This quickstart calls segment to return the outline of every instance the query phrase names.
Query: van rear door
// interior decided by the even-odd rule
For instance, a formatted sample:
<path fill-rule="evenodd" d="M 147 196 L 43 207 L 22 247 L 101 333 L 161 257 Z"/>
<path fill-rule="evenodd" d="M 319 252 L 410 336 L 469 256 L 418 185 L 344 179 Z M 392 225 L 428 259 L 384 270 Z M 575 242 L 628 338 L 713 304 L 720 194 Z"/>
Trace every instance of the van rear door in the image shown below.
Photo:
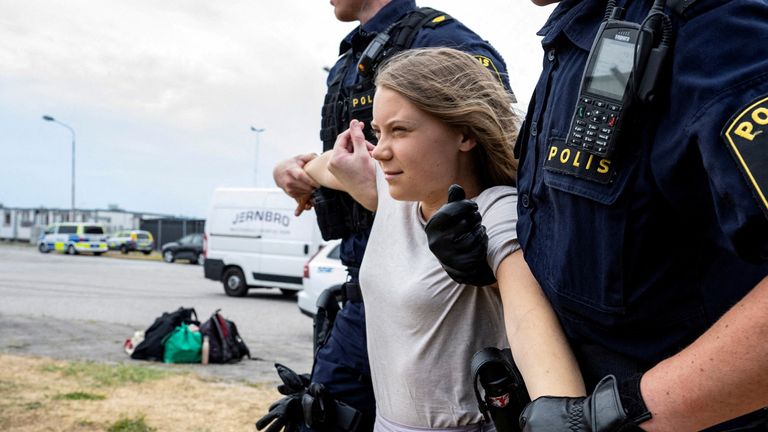
<path fill-rule="evenodd" d="M 255 278 L 267 282 L 271 282 L 282 288 L 300 290 L 302 286 L 303 266 L 316 249 L 315 241 L 316 237 L 314 233 L 317 229 L 314 212 L 305 212 L 299 217 L 294 216 L 295 201 L 281 191 L 277 190 L 266 195 L 264 208 L 265 216 L 262 228 L 262 259 L 261 272 Z"/>

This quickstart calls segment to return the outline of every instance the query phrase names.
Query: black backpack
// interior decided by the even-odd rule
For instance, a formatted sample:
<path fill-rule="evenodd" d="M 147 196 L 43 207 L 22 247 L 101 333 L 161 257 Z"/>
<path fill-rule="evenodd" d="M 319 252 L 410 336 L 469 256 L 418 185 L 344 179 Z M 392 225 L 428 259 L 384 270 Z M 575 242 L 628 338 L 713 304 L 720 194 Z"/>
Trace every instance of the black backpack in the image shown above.
<path fill-rule="evenodd" d="M 164 312 L 160 317 L 156 318 L 154 322 L 145 332 L 145 338 L 135 349 L 131 355 L 131 358 L 135 359 L 163 361 L 164 350 L 163 339 L 177 327 L 186 323 L 191 323 L 199 325 L 196 312 L 194 308 L 187 308 L 181 307 L 174 312 Z"/>
<path fill-rule="evenodd" d="M 200 326 L 200 330 L 203 337 L 209 337 L 209 363 L 231 363 L 240 361 L 245 356 L 251 358 L 249 349 L 240 336 L 235 323 L 226 319 L 219 313 L 220 308 L 211 315 L 211 317 Z"/>

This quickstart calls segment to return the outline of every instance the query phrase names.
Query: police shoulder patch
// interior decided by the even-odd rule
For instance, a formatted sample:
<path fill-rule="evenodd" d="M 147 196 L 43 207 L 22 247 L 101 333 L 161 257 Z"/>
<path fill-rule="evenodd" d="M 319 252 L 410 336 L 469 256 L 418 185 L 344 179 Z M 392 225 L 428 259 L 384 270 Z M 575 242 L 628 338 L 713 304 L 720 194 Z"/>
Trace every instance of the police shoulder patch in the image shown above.
<path fill-rule="evenodd" d="M 480 54 L 472 54 L 480 63 L 482 65 L 491 71 L 493 75 L 497 78 L 502 85 L 504 85 L 504 82 L 500 73 L 493 61 L 490 57 Z M 516 98 L 513 92 L 510 90 L 511 97 L 513 102 L 517 102 Z"/>
<path fill-rule="evenodd" d="M 441 13 L 435 16 L 434 16 L 426 22 L 424 23 L 422 27 L 429 28 L 435 28 L 453 21 L 453 19 L 449 14 Z"/>
<path fill-rule="evenodd" d="M 735 114 L 726 124 L 721 134 L 745 177 L 766 217 L 768 217 L 768 202 L 766 198 L 768 194 L 768 94 L 752 102 Z"/>

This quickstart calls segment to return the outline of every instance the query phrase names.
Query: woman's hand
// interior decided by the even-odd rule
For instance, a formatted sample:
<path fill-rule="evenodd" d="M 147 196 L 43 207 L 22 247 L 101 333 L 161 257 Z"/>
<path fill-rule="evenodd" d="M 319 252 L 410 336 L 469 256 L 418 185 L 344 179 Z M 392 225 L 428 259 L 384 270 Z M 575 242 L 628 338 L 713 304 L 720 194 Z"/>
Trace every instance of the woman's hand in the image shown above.
<path fill-rule="evenodd" d="M 343 185 L 345 190 L 367 209 L 376 210 L 378 197 L 376 189 L 375 162 L 369 153 L 375 148 L 373 144 L 367 142 L 363 133 L 364 123 L 352 119 L 350 123 L 350 128 L 339 135 L 333 148 L 331 157 L 328 163 L 328 171 Z"/>

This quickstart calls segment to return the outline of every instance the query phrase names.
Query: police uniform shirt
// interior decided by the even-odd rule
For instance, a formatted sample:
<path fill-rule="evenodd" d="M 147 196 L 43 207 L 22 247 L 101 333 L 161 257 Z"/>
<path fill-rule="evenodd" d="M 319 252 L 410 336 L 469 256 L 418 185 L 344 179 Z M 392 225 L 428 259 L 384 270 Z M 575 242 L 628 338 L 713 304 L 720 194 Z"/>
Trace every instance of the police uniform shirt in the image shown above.
<path fill-rule="evenodd" d="M 340 44 L 339 56 L 342 56 L 329 73 L 327 83 L 329 87 L 341 71 L 345 74 L 342 78 L 343 88 L 351 93 L 354 86 L 361 83 L 363 79 L 359 74 L 356 66 L 364 50 L 377 34 L 385 30 L 408 13 L 417 9 L 415 0 L 392 0 L 367 22 L 347 35 Z M 491 45 L 456 19 L 449 18 L 435 26 L 426 26 L 419 31 L 410 48 L 429 47 L 451 47 L 470 53 L 497 75 L 507 88 L 509 88 L 506 66 L 502 58 Z M 341 260 L 346 266 L 359 267 L 363 256 L 369 232 L 358 234 L 353 234 L 341 240 Z M 373 98 L 373 91 L 356 95 L 349 103 L 351 119 L 357 115 L 369 115 Z M 351 50 L 351 56 L 343 55 Z"/>
<path fill-rule="evenodd" d="M 612 159 L 594 157 L 564 145 L 587 57 L 605 10 L 606 1 L 592 0 L 562 0 L 540 32 L 544 52 L 543 71 L 532 98 L 516 149 L 521 158 L 518 183 L 520 197 L 518 232 L 526 260 L 557 311 L 582 368 L 589 389 L 608 372 L 621 377 L 647 369 L 691 343 L 767 274 L 768 234 L 762 191 L 768 158 L 768 50 L 768 3 L 763 0 L 700 0 L 681 15 L 671 15 L 675 35 L 666 73 L 668 80 L 654 106 L 637 110 Z M 652 1 L 617 1 L 627 9 L 626 20 L 639 23 L 647 14 Z M 749 143 L 762 145 L 762 150 L 743 147 Z"/>

